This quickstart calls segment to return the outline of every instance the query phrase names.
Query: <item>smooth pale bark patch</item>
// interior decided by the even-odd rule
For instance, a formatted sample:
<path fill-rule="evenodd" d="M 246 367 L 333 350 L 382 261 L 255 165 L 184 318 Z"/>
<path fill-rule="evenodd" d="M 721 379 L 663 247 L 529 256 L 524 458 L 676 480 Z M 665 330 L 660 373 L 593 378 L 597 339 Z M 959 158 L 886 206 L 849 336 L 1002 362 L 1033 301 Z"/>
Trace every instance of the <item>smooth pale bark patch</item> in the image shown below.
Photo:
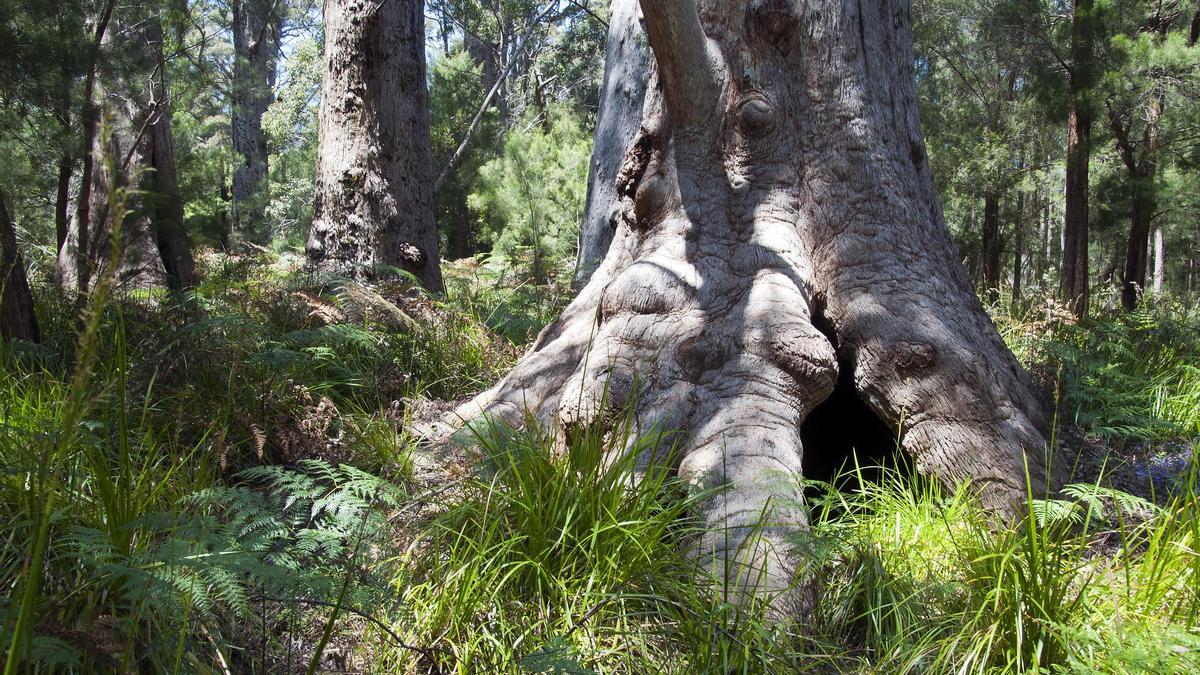
<path fill-rule="evenodd" d="M 600 93 L 600 103 L 590 165 L 584 216 L 580 231 L 574 286 L 581 287 L 587 282 L 606 254 L 620 221 L 618 186 L 617 179 L 627 151 L 640 131 L 650 57 L 649 45 L 641 25 L 641 13 L 637 0 L 612 0 L 607 44 L 604 78 Z"/>
<path fill-rule="evenodd" d="M 1010 515 L 1024 503 L 1027 469 L 1036 492 L 1047 482 L 1045 456 L 1049 421 L 1026 374 L 1008 350 L 972 290 L 947 231 L 925 155 L 912 77 L 910 6 L 905 0 L 858 3 L 812 0 L 647 2 L 641 3 L 655 63 L 639 132 L 617 178 L 619 226 L 606 256 L 587 285 L 504 380 L 458 409 L 448 421 L 460 423 L 486 413 L 519 425 L 525 410 L 562 429 L 603 421 L 628 405 L 641 427 L 670 430 L 683 451 L 674 469 L 697 486 L 722 488 L 701 510 L 707 529 L 695 544 L 700 559 L 715 566 L 731 591 L 764 597 L 783 613 L 799 610 L 806 601 L 793 582 L 807 519 L 802 487 L 806 457 L 837 453 L 804 426 L 841 385 L 893 434 L 918 471 L 951 484 L 970 479 L 985 506 Z"/>

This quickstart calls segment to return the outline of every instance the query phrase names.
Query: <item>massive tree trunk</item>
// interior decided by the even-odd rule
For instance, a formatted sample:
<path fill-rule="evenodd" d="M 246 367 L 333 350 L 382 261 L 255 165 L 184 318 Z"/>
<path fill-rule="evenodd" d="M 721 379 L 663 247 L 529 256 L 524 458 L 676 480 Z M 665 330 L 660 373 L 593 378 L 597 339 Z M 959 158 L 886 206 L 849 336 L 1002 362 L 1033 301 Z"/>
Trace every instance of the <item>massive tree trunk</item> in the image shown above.
<path fill-rule="evenodd" d="M 433 182 L 425 69 L 423 1 L 393 0 L 381 4 L 362 0 L 327 0 L 324 7 L 326 39 L 319 132 L 315 217 L 308 243 L 308 259 L 315 270 L 356 277 L 371 275 L 381 263 L 410 271 L 430 290 L 442 289 L 437 233 L 434 221 Z"/>
<path fill-rule="evenodd" d="M 257 243 L 266 243 L 272 234 L 264 216 L 267 203 L 268 152 L 266 136 L 262 126 L 262 118 L 273 99 L 284 11 L 282 0 L 233 0 L 234 67 L 232 83 L 232 136 L 234 151 L 239 157 L 233 175 L 232 223 L 235 230 Z"/>
<path fill-rule="evenodd" d="M 1074 0 L 1074 10 L 1071 41 L 1071 71 L 1069 75 L 1069 87 L 1070 108 L 1067 135 L 1065 202 L 1061 288 L 1062 296 L 1074 314 L 1081 318 L 1087 315 L 1089 300 L 1089 210 L 1088 201 L 1092 119 L 1093 115 L 1090 104 L 1087 100 L 1092 54 L 1090 21 L 1093 10 L 1092 0 Z"/>
<path fill-rule="evenodd" d="M 7 340 L 24 340 L 32 342 L 40 342 L 40 333 L 34 310 L 34 303 L 26 275 L 23 260 L 17 245 L 15 226 L 7 210 L 5 195 L 0 191 L 0 338 Z"/>
<path fill-rule="evenodd" d="M 619 175 L 620 222 L 611 248 L 588 284 L 505 379 L 453 413 L 459 423 L 486 413 L 518 425 L 525 409 L 565 430 L 584 423 L 604 423 L 621 408 L 632 407 L 641 428 L 672 430 L 682 452 L 674 468 L 689 482 L 724 489 L 702 507 L 707 530 L 695 545 L 701 558 L 719 568 L 731 591 L 760 594 L 784 612 L 798 597 L 792 585 L 798 552 L 795 536 L 808 526 L 801 485 L 803 454 L 828 455 L 830 446 L 802 447 L 801 426 L 841 380 L 893 432 L 919 471 L 951 484 L 972 479 L 983 505 L 1010 514 L 1024 498 L 1027 466 L 1035 491 L 1044 486 L 1048 419 L 1031 385 L 974 295 L 945 225 L 920 132 L 913 75 L 909 2 L 846 3 L 833 0 L 706 0 L 701 13 L 690 0 L 642 0 L 646 29 L 656 62 L 640 132 Z"/>
<path fill-rule="evenodd" d="M 112 50 L 128 50 L 129 78 L 113 78 L 110 86 L 102 88 L 104 107 L 108 112 L 106 134 L 96 133 L 89 153 L 91 167 L 86 191 L 82 188 L 80 199 L 88 198 L 88 204 L 78 209 L 88 217 L 71 229 L 58 257 L 57 272 L 63 283 L 87 290 L 98 271 L 108 264 L 111 256 L 111 238 L 114 225 L 120 220 L 118 284 L 128 288 L 168 287 L 178 289 L 195 284 L 192 250 L 183 225 L 183 210 L 175 170 L 169 97 L 162 66 L 163 37 L 158 17 L 145 9 L 131 13 L 125 25 L 120 25 L 121 44 L 108 44 Z M 112 210 L 110 198 L 114 189 L 128 189 L 123 218 Z"/>
<path fill-rule="evenodd" d="M 641 24 L 641 13 L 637 0 L 612 0 L 604 78 L 600 94 L 600 102 L 589 173 L 584 217 L 581 226 L 574 283 L 578 287 L 585 285 L 606 254 L 620 220 L 620 200 L 617 191 L 617 177 L 628 149 L 640 129 L 647 82 L 646 73 L 649 63 L 649 49 Z"/>

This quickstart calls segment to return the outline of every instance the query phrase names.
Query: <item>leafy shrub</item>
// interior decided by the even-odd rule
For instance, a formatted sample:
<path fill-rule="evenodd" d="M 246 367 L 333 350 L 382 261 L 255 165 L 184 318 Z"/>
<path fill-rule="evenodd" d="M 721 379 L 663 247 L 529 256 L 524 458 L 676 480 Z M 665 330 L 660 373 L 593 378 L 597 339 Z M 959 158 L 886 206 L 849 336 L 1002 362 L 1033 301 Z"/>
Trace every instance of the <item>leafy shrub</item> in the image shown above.
<path fill-rule="evenodd" d="M 480 168 L 479 183 L 469 200 L 471 207 L 483 213 L 493 240 L 493 254 L 502 257 L 511 264 L 529 259 L 527 271 L 535 283 L 542 283 L 551 275 L 552 265 L 574 258 L 579 225 L 582 219 L 591 142 L 580 123 L 566 108 L 553 107 L 544 128 L 531 124 L 529 128 L 511 132 L 506 136 L 503 155 Z"/>
<path fill-rule="evenodd" d="M 1023 318 L 1005 314 L 996 315 L 1003 335 L 1022 361 L 1058 384 L 1058 420 L 1079 426 L 1090 433 L 1114 439 L 1159 438 L 1200 432 L 1200 372 L 1195 365 L 1200 359 L 1200 318 L 1177 306 L 1152 307 L 1147 302 L 1136 312 L 1091 318 L 1078 324 L 1049 304 L 1044 316 Z"/>

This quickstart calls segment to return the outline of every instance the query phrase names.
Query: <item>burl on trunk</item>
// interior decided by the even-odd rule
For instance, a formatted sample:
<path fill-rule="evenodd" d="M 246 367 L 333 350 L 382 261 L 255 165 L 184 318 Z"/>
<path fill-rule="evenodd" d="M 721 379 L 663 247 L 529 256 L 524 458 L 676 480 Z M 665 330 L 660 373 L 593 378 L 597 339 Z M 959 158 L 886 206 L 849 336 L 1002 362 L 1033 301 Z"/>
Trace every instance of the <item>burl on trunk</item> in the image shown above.
<path fill-rule="evenodd" d="M 505 379 L 455 412 L 459 422 L 487 413 L 517 424 L 525 408 L 564 427 L 603 419 L 631 405 L 640 424 L 674 431 L 683 451 L 676 468 L 681 476 L 701 486 L 725 486 L 704 508 L 707 530 L 696 549 L 740 591 L 767 597 L 782 610 L 794 599 L 795 534 L 808 527 L 801 486 L 802 454 L 828 452 L 823 447 L 801 447 L 801 423 L 831 394 L 841 373 L 872 412 L 893 430 L 919 471 L 948 483 L 972 480 L 984 506 L 1011 514 L 1024 501 L 1027 467 L 1035 490 L 1045 482 L 1048 421 L 1029 379 L 1004 344 L 970 287 L 944 223 L 921 137 L 912 73 L 910 2 L 904 0 L 864 3 L 829 0 L 642 0 L 645 23 L 656 64 L 641 127 L 618 178 L 621 222 L 607 256 L 585 288 Z"/>

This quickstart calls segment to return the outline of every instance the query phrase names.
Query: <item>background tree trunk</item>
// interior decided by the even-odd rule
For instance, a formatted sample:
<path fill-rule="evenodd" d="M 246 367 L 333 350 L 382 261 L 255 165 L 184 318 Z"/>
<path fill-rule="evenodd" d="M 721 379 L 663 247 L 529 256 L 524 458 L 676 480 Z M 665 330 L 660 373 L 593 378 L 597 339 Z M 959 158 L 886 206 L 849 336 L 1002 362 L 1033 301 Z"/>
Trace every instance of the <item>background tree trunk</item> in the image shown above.
<path fill-rule="evenodd" d="M 1165 254 L 1163 230 L 1161 226 L 1155 229 L 1154 236 L 1154 261 L 1153 284 L 1153 294 L 1156 301 L 1160 300 L 1163 292 L 1165 275 L 1165 262 L 1164 258 Z"/>
<path fill-rule="evenodd" d="M 1014 222 L 1012 291 L 1011 299 L 1014 307 L 1018 306 L 1021 300 L 1022 290 L 1023 262 L 1023 251 L 1025 243 L 1025 195 L 1023 191 L 1018 191 L 1016 210 Z M 1035 194 L 1034 204 L 1037 201 Z"/>
<path fill-rule="evenodd" d="M 273 99 L 284 11 L 282 0 L 233 0 L 234 69 L 232 83 L 232 137 L 235 154 L 239 157 L 233 173 L 232 227 L 255 243 L 269 242 L 271 233 L 265 217 L 267 202 L 268 152 L 266 135 L 262 127 L 262 118 Z"/>
<path fill-rule="evenodd" d="M 0 336 L 5 340 L 24 340 L 36 343 L 40 341 L 40 333 L 34 309 L 33 299 L 25 272 L 24 263 L 17 244 L 15 226 L 7 209 L 7 197 L 0 191 Z"/>
<path fill-rule="evenodd" d="M 1063 250 L 1063 260 L 1061 272 L 1061 289 L 1063 297 L 1074 314 L 1081 318 L 1087 316 L 1089 300 L 1089 172 L 1093 115 L 1088 97 L 1092 73 L 1094 8 L 1092 0 L 1074 0 L 1071 33 L 1071 62 L 1068 77 L 1069 115 L 1067 137 Z"/>
<path fill-rule="evenodd" d="M 87 291 L 91 269 L 91 253 L 85 248 L 78 248 L 79 243 L 86 244 L 90 237 L 93 175 L 98 158 L 92 154 L 96 147 L 100 113 L 96 100 L 95 89 L 103 46 L 108 36 L 108 28 L 117 0 L 107 0 L 93 21 L 93 40 L 88 49 L 81 103 L 82 156 L 80 186 L 76 204 L 75 229 L 60 243 L 56 265 L 56 276 L 61 286 L 73 286 L 80 294 Z M 76 244 L 75 248 L 69 248 L 72 235 Z"/>
<path fill-rule="evenodd" d="M 640 129 L 647 82 L 646 72 L 649 66 L 649 49 L 641 24 L 641 13 L 637 0 L 612 0 L 604 78 L 600 94 L 600 102 L 589 173 L 584 217 L 581 225 L 574 283 L 579 288 L 585 285 L 606 254 L 620 219 L 617 178 L 627 150 Z"/>
<path fill-rule="evenodd" d="M 999 288 L 1000 282 L 1002 251 L 1002 244 L 1000 236 L 1000 194 L 993 190 L 988 190 L 984 196 L 984 206 L 981 251 L 981 291 L 994 291 Z"/>
<path fill-rule="evenodd" d="M 118 21 L 120 44 L 110 43 L 111 49 L 125 51 L 132 64 L 129 79 L 114 79 L 108 88 L 97 87 L 108 111 L 107 134 L 95 133 L 90 153 L 92 166 L 87 190 L 81 190 L 80 200 L 86 196 L 90 203 L 79 210 L 88 214 L 88 224 L 69 229 L 67 239 L 60 253 L 57 269 L 60 279 L 86 292 L 96 272 L 108 264 L 111 254 L 111 234 L 115 219 L 110 207 L 110 193 L 117 188 L 137 188 L 126 197 L 127 214 L 121 219 L 119 285 L 136 288 L 169 287 L 177 290 L 195 283 L 191 248 L 183 226 L 183 211 L 176 177 L 171 130 L 170 103 L 162 67 L 162 31 L 158 16 L 141 4 Z"/>
<path fill-rule="evenodd" d="M 701 16 L 691 1 L 642 0 L 646 29 L 657 65 L 639 134 L 619 175 L 620 225 L 604 260 L 584 289 L 503 381 L 457 410 L 451 420 L 468 420 L 486 412 L 518 424 L 525 409 L 567 431 L 581 424 L 609 422 L 617 411 L 631 406 L 641 427 L 671 430 L 683 453 L 675 467 L 687 481 L 724 489 L 701 508 L 708 528 L 696 547 L 732 591 L 766 595 L 780 612 L 796 608 L 794 534 L 808 526 L 800 483 L 804 453 L 829 454 L 829 447 L 803 447 L 800 427 L 841 381 L 892 431 L 920 471 L 949 483 L 971 479 L 984 505 L 1008 514 L 1024 502 L 1027 465 L 1035 492 L 1045 486 L 1048 419 L 1028 378 L 1008 351 L 974 293 L 945 226 L 921 136 L 914 85 L 910 5 L 906 0 L 854 3 L 825 0 L 708 1 Z M 641 462 L 663 462 L 661 454 L 649 453 Z"/>
<path fill-rule="evenodd" d="M 317 270 L 355 277 L 371 275 L 378 264 L 392 265 L 410 271 L 430 290 L 442 289 L 437 233 L 434 221 L 433 183 L 425 70 L 423 2 L 416 0 L 391 0 L 382 4 L 357 0 L 328 0 L 325 5 L 325 52 L 319 132 L 315 217 L 307 246 L 310 264 Z"/>
<path fill-rule="evenodd" d="M 1146 288 L 1151 226 L 1157 207 L 1157 167 L 1160 144 L 1159 122 L 1163 113 L 1165 102 L 1165 92 L 1161 86 L 1156 86 L 1146 107 L 1144 127 L 1140 154 L 1130 147 L 1126 138 L 1117 128 L 1118 142 L 1128 165 L 1131 193 L 1131 217 L 1129 238 L 1122 282 L 1122 304 L 1126 310 L 1131 311 L 1136 308 L 1140 295 Z M 1155 28 L 1158 40 L 1164 40 L 1171 22 L 1159 20 Z"/>

